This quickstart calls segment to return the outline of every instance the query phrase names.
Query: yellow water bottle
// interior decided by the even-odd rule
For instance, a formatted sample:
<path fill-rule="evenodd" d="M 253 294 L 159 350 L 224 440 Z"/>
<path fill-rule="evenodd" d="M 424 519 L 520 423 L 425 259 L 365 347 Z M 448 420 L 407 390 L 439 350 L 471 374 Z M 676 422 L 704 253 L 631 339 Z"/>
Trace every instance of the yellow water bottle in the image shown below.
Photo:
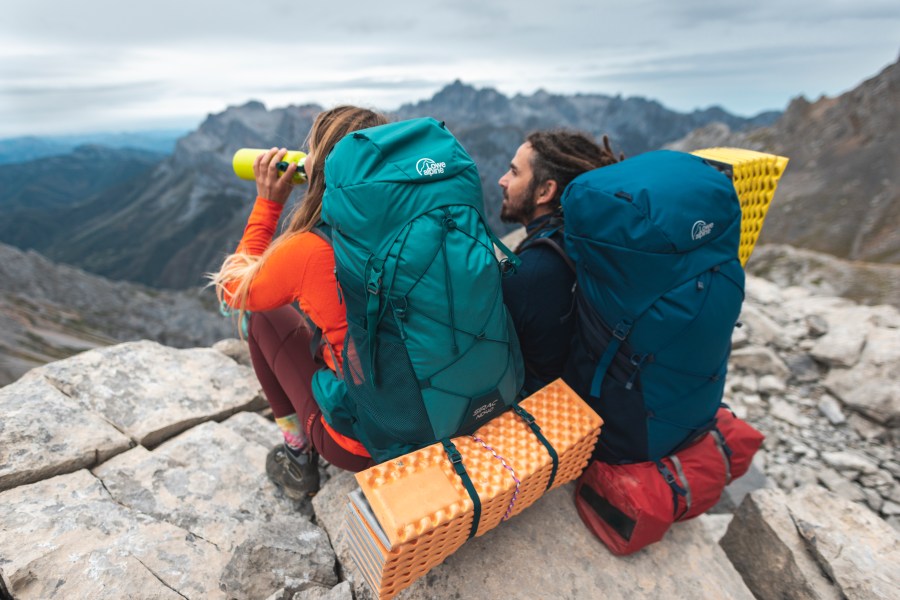
<path fill-rule="evenodd" d="M 233 169 L 235 173 L 239 178 L 249 180 L 255 180 L 255 176 L 253 170 L 253 165 L 258 155 L 268 152 L 268 149 L 243 148 L 236 151 L 233 157 Z M 282 161 L 278 163 L 278 169 L 281 173 L 287 168 L 290 163 L 297 163 L 298 167 L 293 176 L 293 182 L 297 184 L 305 183 L 307 180 L 304 164 L 307 155 L 301 151 L 292 151 L 287 152 Z"/>

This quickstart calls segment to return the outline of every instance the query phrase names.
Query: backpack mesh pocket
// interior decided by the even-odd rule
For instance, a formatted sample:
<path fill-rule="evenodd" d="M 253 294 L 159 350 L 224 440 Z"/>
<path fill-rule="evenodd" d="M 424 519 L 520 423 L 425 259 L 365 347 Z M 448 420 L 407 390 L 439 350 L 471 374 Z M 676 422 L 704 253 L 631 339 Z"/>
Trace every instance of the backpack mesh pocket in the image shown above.
<path fill-rule="evenodd" d="M 405 345 L 388 334 L 379 333 L 374 366 L 376 377 L 373 385 L 369 355 L 367 330 L 350 322 L 348 329 L 344 367 L 348 395 L 357 407 L 357 418 L 368 440 L 382 448 L 397 442 L 409 444 L 425 444 L 434 442 L 434 434 L 423 402 L 418 380 L 412 367 Z"/>

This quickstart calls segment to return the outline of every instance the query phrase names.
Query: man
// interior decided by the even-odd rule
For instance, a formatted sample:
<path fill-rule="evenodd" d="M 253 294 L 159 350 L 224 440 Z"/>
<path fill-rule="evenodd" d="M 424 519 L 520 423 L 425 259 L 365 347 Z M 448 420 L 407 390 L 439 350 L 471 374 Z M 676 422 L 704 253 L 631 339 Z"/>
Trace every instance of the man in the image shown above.
<path fill-rule="evenodd" d="M 561 198 L 566 185 L 581 173 L 618 162 L 624 156 L 616 157 L 604 135 L 602 148 L 586 134 L 562 130 L 532 132 L 518 149 L 507 172 L 499 181 L 503 194 L 501 220 L 526 226 L 526 238 L 515 250 L 522 262 L 516 274 L 503 280 L 504 300 L 512 317 L 522 350 L 526 371 L 523 395 L 529 395 L 562 375 L 575 327 L 573 290 L 575 282 L 575 272 L 563 251 Z"/>

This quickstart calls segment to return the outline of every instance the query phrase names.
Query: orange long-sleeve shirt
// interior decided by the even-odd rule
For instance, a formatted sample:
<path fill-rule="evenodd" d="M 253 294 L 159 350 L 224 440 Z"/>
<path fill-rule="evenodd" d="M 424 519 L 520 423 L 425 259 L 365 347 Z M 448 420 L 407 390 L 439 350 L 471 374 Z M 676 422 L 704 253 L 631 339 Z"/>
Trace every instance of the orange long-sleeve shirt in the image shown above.
<path fill-rule="evenodd" d="M 323 336 L 333 349 L 337 365 L 328 351 L 322 356 L 330 369 L 337 371 L 340 367 L 341 353 L 347 329 L 345 309 L 339 298 L 333 251 L 330 245 L 316 234 L 307 232 L 293 236 L 279 245 L 263 264 L 251 282 L 246 309 L 252 312 L 260 312 L 273 309 L 296 301 L 304 312 L 323 332 Z M 260 256 L 270 245 L 283 209 L 283 205 L 258 196 L 236 251 Z M 226 301 L 237 286 L 227 285 Z"/>

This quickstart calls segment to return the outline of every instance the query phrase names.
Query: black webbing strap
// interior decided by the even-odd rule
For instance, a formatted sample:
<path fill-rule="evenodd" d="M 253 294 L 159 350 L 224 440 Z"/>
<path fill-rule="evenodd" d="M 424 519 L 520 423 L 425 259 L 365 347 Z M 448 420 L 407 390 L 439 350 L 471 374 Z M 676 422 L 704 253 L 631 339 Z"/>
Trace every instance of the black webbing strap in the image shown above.
<path fill-rule="evenodd" d="M 656 460 L 655 464 L 659 472 L 669 486 L 672 492 L 673 504 L 673 519 L 677 519 L 678 499 L 680 497 L 686 497 L 688 491 L 679 485 L 675 476 L 672 472 L 661 460 Z"/>
<path fill-rule="evenodd" d="M 477 531 L 481 515 L 481 502 L 476 490 L 466 470 L 459 452 L 453 443 L 447 437 L 441 440 L 448 457 L 461 480 L 473 503 L 473 519 L 472 524 L 468 538 L 474 537 Z"/>
<path fill-rule="evenodd" d="M 547 485 L 545 491 L 551 488 L 556 476 L 558 468 L 559 460 L 558 454 L 551 444 L 542 433 L 541 429 L 537 424 L 533 416 L 519 404 L 515 404 L 512 409 L 522 418 L 545 447 L 552 460 L 552 471 Z"/>

